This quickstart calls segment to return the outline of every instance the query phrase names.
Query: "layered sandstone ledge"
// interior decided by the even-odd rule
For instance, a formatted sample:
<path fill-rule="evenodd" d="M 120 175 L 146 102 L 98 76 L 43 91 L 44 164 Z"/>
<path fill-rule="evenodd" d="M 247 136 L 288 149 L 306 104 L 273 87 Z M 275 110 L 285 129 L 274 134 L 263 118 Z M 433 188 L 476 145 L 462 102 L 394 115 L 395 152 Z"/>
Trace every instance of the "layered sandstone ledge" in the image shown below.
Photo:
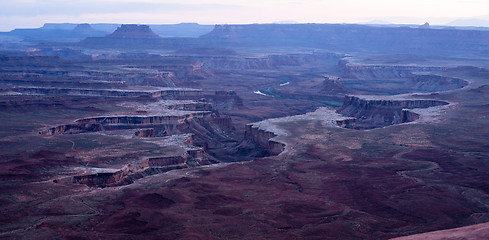
<path fill-rule="evenodd" d="M 52 127 L 42 130 L 38 133 L 45 135 L 70 134 L 89 132 L 108 131 L 115 130 L 132 129 L 157 128 L 159 132 L 166 132 L 165 136 L 178 132 L 175 128 L 183 128 L 193 121 L 215 123 L 220 127 L 226 129 L 232 129 L 231 117 L 221 116 L 218 111 L 214 109 L 213 105 L 203 100 L 198 101 L 194 100 L 165 100 L 150 103 L 142 104 L 135 102 L 123 102 L 116 105 L 133 110 L 126 114 L 120 115 L 97 116 L 86 118 L 78 119 L 71 123 Z M 147 136 L 154 135 L 150 133 L 140 132 L 135 135 Z"/>
<path fill-rule="evenodd" d="M 357 119 L 355 128 L 363 129 L 380 127 L 403 123 L 414 122 L 433 122 L 451 105 L 449 102 L 432 99 L 414 99 L 408 95 L 380 96 L 345 96 L 344 102 L 341 108 L 336 111 L 345 116 L 353 117 Z"/>
<path fill-rule="evenodd" d="M 142 128 L 147 128 L 158 125 L 166 125 L 170 126 L 184 124 L 192 120 L 203 121 L 212 121 L 214 118 L 212 112 L 180 112 L 176 111 L 174 114 L 151 116 L 129 116 L 125 115 L 121 116 L 103 116 L 80 119 L 76 120 L 74 123 L 53 127 L 40 131 L 39 134 L 46 135 L 71 134 L 77 133 L 92 132 L 111 130 Z"/>
<path fill-rule="evenodd" d="M 152 175 L 166 172 L 177 169 L 188 168 L 210 164 L 207 158 L 203 148 L 187 146 L 186 149 L 182 154 L 163 156 L 150 157 L 135 161 L 116 171 L 108 169 L 91 174 L 74 176 L 72 180 L 73 183 L 84 184 L 91 187 L 106 187 L 124 185 L 130 184 L 136 180 Z M 184 142 L 179 144 L 185 144 Z"/>
<path fill-rule="evenodd" d="M 304 114 L 279 118 L 269 119 L 259 122 L 246 125 L 245 138 L 253 141 L 257 143 L 261 146 L 269 150 L 270 154 L 274 155 L 278 155 L 282 153 L 286 150 L 286 143 L 278 138 L 281 136 L 286 136 L 289 134 L 277 124 L 295 121 L 308 120 L 318 120 L 331 127 L 344 127 L 349 126 L 355 122 L 354 118 L 343 116 L 328 108 L 322 107 L 313 112 Z"/>
<path fill-rule="evenodd" d="M 161 98 L 184 97 L 197 97 L 203 95 L 203 91 L 199 89 L 185 88 L 158 88 L 154 90 L 135 90 L 127 89 L 123 90 L 115 89 L 101 89 L 79 88 L 64 88 L 42 87 L 16 87 L 18 88 L 0 89 L 0 92 L 16 93 L 19 95 L 60 95 L 83 96 L 119 97 L 140 97 Z"/>
<path fill-rule="evenodd" d="M 75 169 L 81 173 L 71 178 L 73 183 L 82 184 L 92 187 L 105 187 L 125 185 L 130 184 L 136 180 L 152 175 L 166 172 L 177 169 L 189 168 L 199 166 L 207 165 L 211 164 L 203 147 L 197 147 L 192 144 L 195 138 L 195 134 L 181 134 L 163 137 L 153 138 L 149 138 L 144 140 L 162 146 L 173 146 L 180 150 L 166 153 L 166 155 L 154 156 L 142 156 L 133 160 L 129 163 L 118 169 L 110 168 L 79 167 Z"/>
<path fill-rule="evenodd" d="M 280 118 L 269 119 L 259 122 L 246 125 L 245 138 L 253 141 L 265 148 L 273 155 L 278 155 L 286 151 L 286 143 L 279 137 L 289 135 L 279 124 L 289 122 L 304 120 L 318 120 L 327 126 L 333 127 L 365 129 L 388 126 L 403 123 L 425 123 L 438 121 L 441 115 L 454 104 L 443 101 L 431 99 L 415 99 L 409 98 L 409 95 L 396 95 L 394 96 L 345 96 L 343 106 L 337 110 L 333 110 L 325 108 L 320 108 L 313 112 L 301 115 L 291 116 Z"/>
<path fill-rule="evenodd" d="M 148 103 L 130 102 L 124 102 L 117 104 L 121 107 L 128 109 L 127 114 L 99 116 L 78 119 L 69 124 L 61 125 L 45 129 L 38 133 L 45 135 L 76 134 L 92 132 L 103 132 L 103 134 L 112 134 L 127 138 L 144 138 L 138 141 L 151 142 L 165 147 L 172 145 L 181 150 L 169 152 L 162 156 L 155 156 L 131 159 L 129 163 L 119 170 L 109 169 L 97 169 L 97 171 L 84 170 L 84 174 L 72 177 L 73 183 L 84 184 L 93 187 L 105 187 L 129 184 L 138 179 L 151 175 L 167 172 L 172 170 L 212 164 L 216 160 L 206 153 L 209 141 L 217 141 L 222 136 L 222 132 L 233 129 L 231 118 L 227 116 L 220 116 L 219 112 L 213 109 L 213 105 L 203 100 L 175 100 L 159 99 L 155 102 Z"/>

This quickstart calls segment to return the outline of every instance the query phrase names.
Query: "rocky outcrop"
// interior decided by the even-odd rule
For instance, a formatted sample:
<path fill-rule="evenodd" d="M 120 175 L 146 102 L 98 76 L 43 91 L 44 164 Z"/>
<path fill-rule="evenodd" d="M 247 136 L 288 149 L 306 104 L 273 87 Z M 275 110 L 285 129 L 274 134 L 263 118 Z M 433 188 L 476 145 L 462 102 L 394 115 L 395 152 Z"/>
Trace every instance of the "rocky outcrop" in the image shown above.
<path fill-rule="evenodd" d="M 196 111 L 213 111 L 213 105 L 205 102 L 194 102 L 190 103 L 183 103 L 175 104 L 168 106 L 168 109 L 177 110 Z"/>
<path fill-rule="evenodd" d="M 419 115 L 405 109 L 424 108 L 447 105 L 450 103 L 442 101 L 430 99 L 390 99 L 386 96 L 383 100 L 381 96 L 375 97 L 367 97 L 345 96 L 343 106 L 336 111 L 343 115 L 356 118 L 356 123 L 349 127 L 360 128 L 371 128 L 385 126 L 413 121 L 419 118 Z"/>
<path fill-rule="evenodd" d="M 389 97 L 378 96 L 369 98 L 371 96 L 359 96 L 361 97 L 353 96 L 345 96 L 343 106 L 339 111 L 341 112 L 345 111 L 348 107 L 353 107 L 353 109 L 368 109 L 377 106 L 387 108 L 425 108 L 434 106 L 447 105 L 448 103 L 443 101 L 431 99 L 401 99 L 403 98 L 395 99 L 389 99 Z M 345 115 L 351 115 L 350 113 Z"/>
<path fill-rule="evenodd" d="M 226 69 L 270 69 L 278 67 L 268 58 L 258 58 L 260 57 L 252 58 L 248 58 L 229 56 L 214 56 L 207 58 L 200 58 L 199 60 L 203 62 L 205 66 L 213 69 L 217 69 L 221 70 Z"/>
<path fill-rule="evenodd" d="M 176 115 L 154 116 L 105 116 L 89 118 L 79 119 L 75 121 L 75 123 L 84 124 L 93 124 L 97 123 L 106 124 L 128 124 L 132 125 L 143 124 L 158 124 L 181 123 L 195 118 L 198 119 L 209 119 L 213 116 L 211 112 L 205 112 L 194 112 L 182 115 Z"/>
<path fill-rule="evenodd" d="M 172 130 L 184 125 L 193 120 L 200 121 L 213 121 L 214 117 L 211 112 L 194 112 L 189 114 L 179 115 L 151 116 L 106 116 L 80 119 L 71 124 L 62 125 L 46 129 L 39 132 L 40 134 L 47 135 L 70 134 L 89 132 L 93 132 L 105 130 L 109 130 L 130 129 L 146 127 L 158 127 L 160 133 L 166 132 L 166 135 L 171 135 L 177 130 Z M 154 134 L 159 134 L 154 129 Z"/>
<path fill-rule="evenodd" d="M 356 65 L 350 64 L 346 61 L 342 61 L 340 64 L 340 68 L 343 72 L 343 78 L 352 78 L 370 80 L 382 79 L 386 79 L 405 78 L 414 75 L 410 72 L 413 70 L 433 70 L 425 68 L 421 69 L 408 66 L 386 66 L 382 65 L 378 66 L 372 65 Z"/>
<path fill-rule="evenodd" d="M 76 124 L 70 124 L 62 125 L 46 129 L 39 132 L 39 134 L 46 135 L 71 134 L 90 132 L 95 132 L 100 131 L 103 129 L 101 124 L 78 124 L 74 123 Z"/>
<path fill-rule="evenodd" d="M 349 118 L 347 119 L 337 120 L 336 122 L 337 126 L 341 127 L 342 128 L 352 128 L 354 125 L 356 121 L 357 120 L 353 118 Z"/>
<path fill-rule="evenodd" d="M 196 134 L 196 138 L 191 141 L 196 145 L 205 148 L 208 146 L 217 147 L 228 138 L 227 132 L 234 129 L 231 118 L 228 116 L 220 115 L 217 110 L 212 110 L 213 106 L 206 102 L 197 102 L 190 100 L 165 100 L 153 104 L 149 106 L 145 106 L 141 109 L 137 109 L 138 115 L 103 116 L 84 118 L 76 120 L 72 123 L 56 126 L 42 130 L 38 133 L 44 135 L 76 134 L 92 132 L 137 129 L 133 132 L 135 136 L 142 137 L 163 137 L 180 134 L 191 133 Z M 198 111 L 202 109 L 209 109 L 213 111 Z M 152 114 L 147 112 L 149 111 L 154 113 Z M 160 115 L 152 115 L 156 113 Z"/>
<path fill-rule="evenodd" d="M 285 144 L 271 139 L 278 136 L 276 134 L 270 131 L 265 130 L 253 125 L 254 124 L 249 124 L 247 125 L 246 126 L 245 135 L 245 139 L 248 139 L 258 144 L 269 151 L 270 155 L 277 155 L 284 151 L 285 147 Z"/>
<path fill-rule="evenodd" d="M 342 84 L 341 80 L 339 77 L 331 76 L 326 76 L 323 82 L 317 86 L 318 92 L 324 94 L 337 94 L 346 93 L 350 92 L 350 90 Z"/>
<path fill-rule="evenodd" d="M 338 58 L 339 60 L 339 55 L 329 53 L 314 53 L 312 54 L 287 54 L 259 56 L 253 57 L 231 56 L 218 56 L 206 57 L 202 56 L 198 58 L 198 61 L 204 63 L 205 66 L 212 69 L 223 70 L 230 70 L 237 69 L 242 70 L 253 69 L 257 70 L 264 69 L 274 69 L 282 67 L 299 66 L 309 64 L 315 64 L 320 63 L 327 59 Z"/>
<path fill-rule="evenodd" d="M 106 187 L 130 184 L 136 180 L 147 176 L 166 172 L 172 170 L 211 164 L 209 163 L 203 149 L 190 149 L 181 155 L 173 156 L 166 156 L 146 158 L 140 161 L 128 165 L 119 171 L 108 173 L 100 173 L 78 176 L 73 177 L 73 183 L 84 184 L 93 187 Z"/>
<path fill-rule="evenodd" d="M 172 99 L 177 99 L 196 98 L 202 96 L 202 90 L 198 89 L 184 88 L 177 88 L 173 89 L 169 89 L 161 91 L 155 91 L 151 93 L 151 97 L 155 98 Z"/>
<path fill-rule="evenodd" d="M 434 75 L 415 75 L 414 77 L 409 79 L 409 81 L 405 84 L 412 87 L 413 91 L 418 92 L 436 92 L 445 91 L 462 88 L 468 85 L 467 81 L 461 79 L 442 76 Z"/>
<path fill-rule="evenodd" d="M 364 65 L 352 63 L 348 59 L 343 59 L 339 61 L 339 69 L 342 73 L 342 76 L 346 78 L 357 78 L 373 80 L 376 79 L 387 79 L 407 77 L 414 75 L 412 72 L 423 72 L 444 71 L 449 69 L 447 67 L 435 66 L 404 65 Z"/>
<path fill-rule="evenodd" d="M 2 83 L 14 85 L 19 86 L 38 86 L 43 88 L 47 85 L 51 87 L 57 87 L 62 88 L 67 85 L 73 85 L 78 88 L 87 89 L 120 88 L 127 88 L 128 84 L 123 81 L 86 81 L 78 79 L 67 80 L 61 79 L 51 80 L 47 81 L 38 76 L 40 74 L 30 73 L 25 73 L 22 77 L 22 73 L 14 73 L 12 74 L 7 71 L 0 71 L 0 80 Z M 15 89 L 19 89 L 21 94 L 24 89 L 28 92 L 32 92 L 32 87 L 27 88 L 23 88 L 16 87 L 17 88 L 5 89 L 0 89 L 0 91 L 15 91 Z M 75 84 L 72 82 L 76 80 Z"/>
<path fill-rule="evenodd" d="M 153 128 L 149 128 L 151 129 L 142 129 L 135 132 L 135 136 L 142 137 L 155 137 L 155 129 Z"/>
<path fill-rule="evenodd" d="M 387 95 L 418 92 L 430 92 L 445 91 L 462 88 L 469 83 L 462 79 L 429 74 L 418 74 L 413 72 L 425 72 L 447 70 L 443 67 L 429 67 L 407 66 L 387 66 L 365 65 L 355 65 L 342 61 L 339 68 L 342 69 L 342 77 L 346 83 L 348 83 L 351 89 L 356 91 L 369 92 L 368 94 L 378 94 Z"/>
<path fill-rule="evenodd" d="M 35 88 L 31 88 L 28 87 L 24 88 L 15 88 L 11 90 L 24 94 L 35 95 L 43 94 L 41 95 L 65 95 L 84 96 L 82 95 L 91 96 L 114 97 L 134 97 L 149 96 L 149 93 L 144 92 L 132 91 L 117 90 L 101 89 L 87 89 L 65 88 L 41 88 L 43 87 Z"/>
<path fill-rule="evenodd" d="M 164 167 L 174 165 L 185 165 L 187 158 L 184 156 L 169 156 L 165 157 L 154 157 L 146 159 L 140 162 L 140 166 L 139 164 L 140 169 L 143 169 L 151 167 Z"/>
<path fill-rule="evenodd" d="M 232 110 L 237 109 L 243 109 L 244 107 L 243 100 L 233 91 L 216 91 L 214 95 L 205 95 L 205 100 L 211 104 L 216 109 L 220 111 Z"/>
<path fill-rule="evenodd" d="M 174 88 L 187 86 L 192 87 L 198 86 L 198 80 L 208 77 L 212 74 L 201 62 L 197 62 L 191 58 L 164 56 L 149 53 L 125 52 L 95 53 L 87 55 L 80 50 L 51 48 L 49 49 L 43 48 L 29 51 L 29 55 L 40 55 L 44 57 L 22 57 L 0 56 L 2 63 L 7 68 L 0 72 L 0 83 L 15 83 L 9 86 L 27 86 L 31 88 L 38 85 L 40 88 L 55 87 L 62 89 L 69 88 L 73 91 L 80 89 L 86 89 L 127 90 L 127 86 L 148 86 Z M 85 61 L 96 60 L 113 66 L 102 71 L 82 68 L 74 62 L 69 61 L 65 58 L 74 59 L 69 55 L 77 55 Z M 59 65 L 59 68 L 43 67 L 48 62 Z M 63 60 L 47 57 L 43 55 L 54 55 L 58 56 Z M 128 64 L 136 60 L 139 64 Z M 24 65 L 31 66 L 25 70 Z M 117 62 L 122 62 L 120 66 Z"/>
<path fill-rule="evenodd" d="M 112 179 L 115 173 L 97 173 L 95 174 L 85 175 L 81 176 L 77 176 L 73 177 L 73 183 L 78 183 L 85 184 L 89 186 L 105 186 L 107 183 L 112 181 L 109 179 Z"/>
<path fill-rule="evenodd" d="M 173 99 L 180 98 L 197 97 L 202 96 L 202 91 L 198 89 L 184 88 L 163 88 L 163 90 L 146 91 L 126 90 L 98 89 L 70 88 L 64 88 L 26 87 L 22 88 L 16 87 L 18 88 L 4 89 L 3 91 L 7 90 L 24 94 L 35 95 L 60 95 L 83 96 L 90 96 L 113 97 L 135 97 L 152 98 Z"/>
<path fill-rule="evenodd" d="M 232 120 L 231 117 L 227 116 L 221 116 L 219 117 L 214 119 L 214 121 L 221 129 L 228 130 L 232 130 L 234 129 L 232 124 Z"/>
<path fill-rule="evenodd" d="M 270 154 L 277 155 L 284 151 L 286 146 L 286 142 L 281 142 L 277 137 L 289 135 L 278 124 L 297 121 L 319 121 L 324 125 L 330 127 L 346 127 L 351 126 L 355 122 L 354 118 L 342 116 L 331 109 L 322 107 L 313 112 L 304 114 L 279 118 L 268 119 L 260 122 L 248 124 L 246 125 L 245 134 L 245 138 L 255 143 L 268 150 Z"/>
<path fill-rule="evenodd" d="M 409 110 L 405 109 L 403 109 L 400 116 L 402 124 L 403 123 L 412 122 L 418 120 L 420 116 L 420 115 Z"/>

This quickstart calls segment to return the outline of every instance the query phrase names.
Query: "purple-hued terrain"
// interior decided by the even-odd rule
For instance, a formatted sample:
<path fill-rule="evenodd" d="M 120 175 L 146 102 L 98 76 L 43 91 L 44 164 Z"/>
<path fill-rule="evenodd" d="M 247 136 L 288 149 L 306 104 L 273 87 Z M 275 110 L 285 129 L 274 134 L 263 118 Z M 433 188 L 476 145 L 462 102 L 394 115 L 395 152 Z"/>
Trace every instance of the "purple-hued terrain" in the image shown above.
<path fill-rule="evenodd" d="M 338 24 L 267 24 L 210 26 L 194 24 L 161 25 L 73 24 L 48 24 L 38 29 L 17 29 L 0 35 L 0 239 L 392 239 L 480 239 L 488 236 L 489 200 L 489 29 L 468 30 L 452 28 L 377 26 Z"/>

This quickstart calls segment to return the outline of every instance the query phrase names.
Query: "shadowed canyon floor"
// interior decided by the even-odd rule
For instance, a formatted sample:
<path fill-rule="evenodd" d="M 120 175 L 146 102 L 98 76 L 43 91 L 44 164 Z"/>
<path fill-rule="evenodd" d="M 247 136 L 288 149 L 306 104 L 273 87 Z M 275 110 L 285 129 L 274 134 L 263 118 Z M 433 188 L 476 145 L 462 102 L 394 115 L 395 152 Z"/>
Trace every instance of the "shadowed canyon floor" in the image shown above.
<path fill-rule="evenodd" d="M 39 51 L 30 51 L 31 46 L 18 46 L 17 52 L 0 56 L 0 177 L 0 239 L 386 239 L 489 222 L 489 119 L 489 75 L 487 58 L 455 58 L 362 52 L 331 53 L 330 49 L 282 46 L 274 48 L 235 47 L 231 38 L 220 48 L 185 45 L 191 40 L 166 39 L 154 35 L 148 27 L 136 28 L 143 33 L 137 42 L 154 41 L 171 42 L 174 49 L 107 49 L 103 46 L 61 46 L 75 51 L 63 56 L 49 46 L 36 46 Z M 104 43 L 125 34 L 122 27 L 119 32 L 100 41 Z M 121 46 L 130 40 L 118 40 Z M 57 56 L 43 56 L 43 51 Z M 218 25 L 213 34 L 222 30 Z M 97 36 L 87 42 L 97 42 Z"/>

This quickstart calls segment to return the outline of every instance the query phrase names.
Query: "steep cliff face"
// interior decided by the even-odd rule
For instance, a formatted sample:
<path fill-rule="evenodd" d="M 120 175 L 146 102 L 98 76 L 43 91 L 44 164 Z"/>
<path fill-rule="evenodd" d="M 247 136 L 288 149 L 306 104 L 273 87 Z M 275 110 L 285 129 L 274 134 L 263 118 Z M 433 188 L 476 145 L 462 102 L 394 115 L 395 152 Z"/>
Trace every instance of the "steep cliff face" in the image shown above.
<path fill-rule="evenodd" d="M 227 116 L 221 116 L 219 117 L 214 119 L 214 121 L 221 129 L 228 130 L 232 130 L 234 129 L 232 124 L 232 120 L 231 117 Z"/>
<path fill-rule="evenodd" d="M 199 102 L 195 103 L 183 103 L 175 104 L 168 106 L 169 109 L 176 110 L 195 111 L 213 111 L 213 105 L 205 102 Z"/>
<path fill-rule="evenodd" d="M 188 158 L 188 154 L 183 156 L 175 156 L 155 157 L 146 159 L 140 162 L 139 168 L 142 169 L 150 167 L 164 167 L 174 165 L 185 165 Z"/>
<path fill-rule="evenodd" d="M 39 134 L 46 135 L 70 134 L 72 134 L 90 132 L 95 132 L 100 131 L 103 129 L 101 124 L 81 124 L 73 123 L 75 124 L 70 124 L 62 125 L 50 128 L 43 130 L 40 131 Z"/>
<path fill-rule="evenodd" d="M 315 53 L 313 54 L 288 54 L 274 55 L 251 57 L 229 56 L 200 57 L 198 60 L 203 63 L 208 68 L 221 70 L 232 69 L 246 70 L 249 69 L 275 69 L 280 67 L 299 66 L 309 64 L 321 63 L 327 59 L 329 60 L 340 57 L 335 54 Z"/>
<path fill-rule="evenodd" d="M 343 77 L 349 78 L 353 78 L 369 80 L 384 79 L 388 79 L 405 78 L 413 76 L 411 70 L 415 70 L 408 67 L 383 66 L 375 66 L 353 65 L 346 62 L 342 62 L 343 66 L 340 66 L 343 71 Z"/>
<path fill-rule="evenodd" d="M 117 186 L 129 184 L 136 180 L 147 176 L 161 173 L 176 169 L 180 169 L 185 168 L 211 164 L 207 159 L 205 152 L 201 149 L 189 149 L 184 154 L 175 156 L 166 156 L 146 158 L 138 162 L 132 163 L 118 171 L 109 173 L 100 173 L 73 177 L 73 183 L 84 184 L 93 187 L 102 187 Z"/>
<path fill-rule="evenodd" d="M 378 106 L 386 108 L 425 108 L 435 106 L 446 105 L 449 103 L 442 101 L 430 99 L 405 99 L 407 100 L 399 99 L 400 100 L 392 99 L 382 99 L 382 96 L 377 97 L 377 99 L 373 98 L 366 98 L 354 96 L 345 96 L 343 106 L 339 111 L 343 112 L 347 107 L 354 107 L 351 109 L 366 109 Z"/>
<path fill-rule="evenodd" d="M 41 94 L 44 95 L 61 95 L 84 96 L 118 97 L 123 97 L 127 98 L 134 97 L 142 97 L 157 98 L 168 99 L 185 98 L 192 97 L 196 98 L 202 95 L 202 91 L 198 89 L 184 88 L 161 88 L 162 90 L 147 91 L 125 90 L 100 89 L 68 88 L 57 88 L 35 87 L 15 87 L 7 90 L 17 92 L 22 94 L 37 95 Z M 3 89 L 4 92 L 8 89 Z"/>
<path fill-rule="evenodd" d="M 176 89 L 171 89 L 159 91 L 156 91 L 151 93 L 151 97 L 155 98 L 172 99 L 177 99 L 196 98 L 203 95 L 202 94 L 202 90 L 197 89 L 181 88 L 174 88 Z"/>
<path fill-rule="evenodd" d="M 114 176 L 114 173 L 99 173 L 95 174 L 79 176 L 75 176 L 73 179 L 73 183 L 78 183 L 85 184 L 89 186 L 105 186 L 109 180 L 110 179 Z"/>
<path fill-rule="evenodd" d="M 350 92 L 350 90 L 342 84 L 341 80 L 339 77 L 335 77 L 327 76 L 329 77 L 325 77 L 324 81 L 320 84 L 316 86 L 316 89 L 318 89 L 318 92 L 324 94 L 335 94 L 346 93 Z"/>
<path fill-rule="evenodd" d="M 417 74 L 412 72 L 429 71 L 435 71 L 446 70 L 442 67 L 428 67 L 406 66 L 385 66 L 357 65 L 349 64 L 344 61 L 339 64 L 342 71 L 342 79 L 344 79 L 344 83 L 348 84 L 350 89 L 365 92 L 377 94 L 386 94 L 386 95 L 417 92 L 430 92 L 445 91 L 462 88 L 469 83 L 465 80 L 437 75 Z"/>
<path fill-rule="evenodd" d="M 257 143 L 262 147 L 268 150 L 271 155 L 277 155 L 284 151 L 285 147 L 285 144 L 272 140 L 271 139 L 277 136 L 275 133 L 265 130 L 253 125 L 254 124 L 248 124 L 247 126 L 246 124 L 245 138 Z"/>
<path fill-rule="evenodd" d="M 409 110 L 403 109 L 401 113 L 401 114 L 400 118 L 402 123 L 412 122 L 418 120 L 420 116 L 418 116 L 420 115 Z"/>
<path fill-rule="evenodd" d="M 220 111 L 232 110 L 237 109 L 243 109 L 244 107 L 243 100 L 233 91 L 216 91 L 214 95 L 205 95 L 205 100 L 211 104 L 216 109 Z"/>
<path fill-rule="evenodd" d="M 427 99 L 407 99 L 403 100 L 401 99 L 397 100 L 381 99 L 371 99 L 352 96 L 345 96 L 344 102 L 341 108 L 336 111 L 343 115 L 356 118 L 356 121 L 354 125 L 355 128 L 372 128 L 408 122 L 418 119 L 418 115 L 405 109 L 424 108 L 447 105 L 448 103 L 443 101 Z"/>
<path fill-rule="evenodd" d="M 277 134 L 271 131 L 266 130 L 252 124 L 247 124 L 245 132 L 245 139 L 247 139 L 258 144 L 269 152 L 269 154 L 273 156 L 278 155 L 284 151 L 286 144 L 272 139 L 278 136 Z M 344 118 L 346 119 L 336 120 L 336 126 L 344 128 L 348 128 L 352 127 L 356 120 L 351 118 Z"/>
<path fill-rule="evenodd" d="M 267 58 L 253 58 L 231 57 L 227 57 L 219 56 L 221 57 L 202 58 L 201 61 L 208 67 L 214 69 L 240 69 L 244 70 L 249 69 L 268 69 L 277 68 L 271 60 Z"/>
<path fill-rule="evenodd" d="M 194 112 L 183 115 L 148 116 L 113 116 L 86 118 L 77 120 L 71 124 L 62 125 L 42 130 L 38 133 L 45 135 L 74 134 L 87 132 L 106 131 L 126 129 L 131 129 L 150 128 L 153 130 L 141 130 L 135 133 L 138 136 L 166 136 L 189 131 L 192 131 L 193 127 L 198 125 L 201 129 L 203 125 L 213 128 L 207 124 L 214 124 L 220 128 L 226 130 L 232 129 L 232 125 L 231 118 L 226 116 L 221 117 L 216 115 L 211 112 Z M 207 129 L 208 132 L 213 130 Z"/>
<path fill-rule="evenodd" d="M 181 123 L 195 118 L 198 119 L 208 119 L 212 118 L 212 112 L 203 111 L 201 112 L 194 112 L 182 115 L 174 115 L 152 116 L 105 116 L 89 118 L 80 119 L 75 121 L 75 123 L 84 124 L 92 124 L 96 123 L 107 124 L 129 124 L 133 125 L 142 124 L 158 124 Z"/>
<path fill-rule="evenodd" d="M 142 137 L 155 137 L 155 129 L 153 128 L 149 128 L 151 129 L 142 129 L 135 132 L 135 136 Z"/>
<path fill-rule="evenodd" d="M 452 78 L 443 76 L 431 75 L 415 75 L 414 77 L 409 79 L 409 81 L 405 84 L 408 86 L 412 86 L 413 90 L 419 92 L 429 92 L 446 91 L 465 87 L 465 86 L 469 84 L 465 81 L 457 78 Z"/>
<path fill-rule="evenodd" d="M 352 118 L 348 118 L 348 119 L 337 120 L 336 122 L 337 126 L 341 127 L 342 128 L 352 128 L 356 122 L 356 119 Z"/>
<path fill-rule="evenodd" d="M 35 95 L 39 94 L 48 95 L 73 95 L 77 96 L 77 95 L 81 96 L 85 95 L 90 96 L 117 97 L 132 97 L 149 96 L 149 93 L 145 92 L 131 91 L 118 90 L 100 89 L 88 89 L 66 88 L 46 88 L 40 87 L 38 88 L 26 87 L 24 88 L 14 88 L 11 90 L 24 94 L 31 94 Z"/>
<path fill-rule="evenodd" d="M 325 107 L 321 107 L 312 112 L 300 115 L 288 116 L 288 117 L 268 119 L 260 122 L 248 124 L 246 125 L 245 134 L 245 138 L 255 143 L 268 150 L 270 154 L 277 155 L 284 151 L 287 144 L 277 138 L 281 136 L 287 136 L 288 134 L 280 125 L 281 123 L 285 123 L 297 121 L 318 121 L 322 124 L 329 127 L 348 127 L 355 123 L 356 119 L 349 117 L 345 117 L 331 109 Z"/>

